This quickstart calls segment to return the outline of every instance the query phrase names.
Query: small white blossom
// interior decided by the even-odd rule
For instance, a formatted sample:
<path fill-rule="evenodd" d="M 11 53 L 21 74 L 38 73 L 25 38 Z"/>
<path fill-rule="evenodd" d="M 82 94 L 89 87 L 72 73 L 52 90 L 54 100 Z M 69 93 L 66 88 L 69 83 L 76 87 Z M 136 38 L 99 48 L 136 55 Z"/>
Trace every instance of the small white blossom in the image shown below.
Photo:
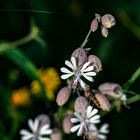
<path fill-rule="evenodd" d="M 73 80 L 74 80 L 73 85 L 77 86 L 77 83 L 80 83 L 81 87 L 84 88 L 85 88 L 85 84 L 86 85 L 81 78 L 82 76 L 86 79 L 91 82 L 93 82 L 93 80 L 92 76 L 94 76 L 97 74 L 93 71 L 94 67 L 93 66 L 89 66 L 90 62 L 85 62 L 87 63 L 83 64 L 82 68 L 81 66 L 77 66 L 75 57 L 71 57 L 71 61 L 66 60 L 65 62 L 65 66 L 66 65 L 73 71 L 71 71 L 64 67 L 61 68 L 61 70 L 64 74 L 60 77 L 63 79 L 66 79 L 72 76 L 74 77 Z"/>
<path fill-rule="evenodd" d="M 36 119 L 34 121 L 30 119 L 28 120 L 28 124 L 32 132 L 28 132 L 30 131 L 24 129 L 20 130 L 20 134 L 22 135 L 21 138 L 21 140 L 49 140 L 51 139 L 44 136 L 49 135 L 52 133 L 52 130 L 48 128 L 50 127 L 49 124 L 44 124 L 43 126 L 39 127 L 39 121 L 40 120 Z"/>
<path fill-rule="evenodd" d="M 102 125 L 98 131 L 97 136 L 99 139 L 100 140 L 106 140 L 107 138 L 106 134 L 110 133 L 109 132 L 108 127 L 110 126 L 106 123 Z"/>
<path fill-rule="evenodd" d="M 93 109 L 92 106 L 88 106 L 86 111 L 84 115 L 77 112 L 74 113 L 74 114 L 76 118 L 72 118 L 71 121 L 73 123 L 81 123 L 74 126 L 71 128 L 71 132 L 74 132 L 78 130 L 77 135 L 78 136 L 80 136 L 85 132 L 89 131 L 89 128 L 87 128 L 91 125 L 89 124 L 93 124 L 92 127 L 94 130 L 94 124 L 96 124 L 100 122 L 100 115 L 96 115 L 96 114 L 98 111 L 97 109 Z"/>

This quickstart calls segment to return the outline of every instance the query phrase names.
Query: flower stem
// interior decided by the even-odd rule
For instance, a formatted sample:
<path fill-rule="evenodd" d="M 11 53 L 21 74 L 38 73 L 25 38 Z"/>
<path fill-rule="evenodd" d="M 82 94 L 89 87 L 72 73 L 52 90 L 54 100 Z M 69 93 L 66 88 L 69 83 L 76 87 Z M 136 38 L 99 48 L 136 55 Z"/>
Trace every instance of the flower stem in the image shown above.
<path fill-rule="evenodd" d="M 84 47 L 87 43 L 89 39 L 88 39 L 92 31 L 90 29 L 85 39 L 80 47 L 83 48 L 84 48 Z"/>
<path fill-rule="evenodd" d="M 140 75 L 140 67 L 139 67 L 130 78 L 124 85 L 123 88 L 124 90 L 128 91 L 130 87 Z"/>

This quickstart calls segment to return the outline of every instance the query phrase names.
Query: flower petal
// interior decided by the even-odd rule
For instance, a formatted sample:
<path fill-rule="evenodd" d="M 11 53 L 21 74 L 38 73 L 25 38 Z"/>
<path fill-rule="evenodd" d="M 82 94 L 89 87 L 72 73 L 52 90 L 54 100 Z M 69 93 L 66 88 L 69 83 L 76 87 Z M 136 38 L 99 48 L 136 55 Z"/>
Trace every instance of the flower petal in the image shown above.
<path fill-rule="evenodd" d="M 71 62 L 67 60 L 65 61 L 65 65 L 66 65 L 73 70 L 74 69 L 75 69 Z"/>
<path fill-rule="evenodd" d="M 49 124 L 45 124 L 47 125 L 42 126 L 39 133 L 40 135 L 44 135 L 51 134 L 52 130 L 51 129 L 47 129 L 49 128 Z M 50 132 L 50 130 L 51 130 L 51 131 Z"/>
<path fill-rule="evenodd" d="M 20 135 L 24 135 L 20 138 L 23 140 L 26 140 L 31 139 L 34 135 L 28 131 L 24 129 L 23 129 L 21 130 L 20 131 Z"/>
<path fill-rule="evenodd" d="M 82 70 L 82 72 L 86 72 L 91 71 L 95 68 L 92 66 L 87 67 L 86 69 Z"/>
<path fill-rule="evenodd" d="M 97 109 L 93 109 L 89 115 L 88 118 L 91 118 L 93 116 L 97 113 L 98 113 L 98 110 Z"/>
<path fill-rule="evenodd" d="M 87 117 L 88 119 L 92 110 L 92 106 L 88 106 L 87 109 L 87 115 L 86 115 Z"/>
<path fill-rule="evenodd" d="M 81 70 L 84 71 L 90 63 L 91 62 L 86 62 L 83 66 Z"/>
<path fill-rule="evenodd" d="M 86 85 L 84 81 L 83 83 L 83 80 L 80 79 L 79 81 L 82 88 L 85 89 Z"/>
<path fill-rule="evenodd" d="M 28 122 L 28 124 L 30 128 L 32 131 L 32 132 L 36 132 L 38 127 L 39 123 L 37 119 L 36 118 L 33 123 L 33 120 L 29 119 Z"/>
<path fill-rule="evenodd" d="M 75 132 L 76 131 L 80 128 L 81 124 L 77 124 L 79 125 L 76 125 L 71 128 L 71 132 Z"/>
<path fill-rule="evenodd" d="M 72 76 L 74 73 L 69 73 L 71 74 L 65 74 L 61 76 L 61 79 L 66 79 Z"/>
<path fill-rule="evenodd" d="M 106 140 L 107 139 L 106 135 L 100 134 L 98 134 L 98 138 L 102 140 Z"/>
<path fill-rule="evenodd" d="M 80 122 L 79 121 L 79 119 L 75 118 L 71 118 L 71 122 L 74 123 Z"/>
<path fill-rule="evenodd" d="M 81 136 L 83 132 L 84 128 L 84 122 L 82 122 L 79 129 L 77 133 L 77 136 Z"/>
<path fill-rule="evenodd" d="M 73 73 L 71 71 L 64 67 L 63 67 L 59 70 L 61 70 L 61 72 L 69 74 L 69 73 Z"/>
<path fill-rule="evenodd" d="M 93 82 L 93 78 L 89 76 L 86 76 L 83 72 L 82 76 L 89 81 Z"/>
<path fill-rule="evenodd" d="M 90 121 L 88 122 L 95 123 L 99 123 L 100 121 L 100 115 L 96 115 L 94 116 L 88 120 Z"/>
<path fill-rule="evenodd" d="M 94 72 L 88 72 L 83 74 L 87 75 L 85 76 L 96 76 L 96 73 Z"/>
<path fill-rule="evenodd" d="M 71 61 L 74 68 L 75 71 L 77 69 L 76 65 L 76 61 L 75 57 L 71 57 Z"/>
<path fill-rule="evenodd" d="M 109 133 L 108 126 L 109 128 L 109 124 L 105 123 L 106 124 L 103 124 L 99 130 L 100 133 L 108 134 Z"/>

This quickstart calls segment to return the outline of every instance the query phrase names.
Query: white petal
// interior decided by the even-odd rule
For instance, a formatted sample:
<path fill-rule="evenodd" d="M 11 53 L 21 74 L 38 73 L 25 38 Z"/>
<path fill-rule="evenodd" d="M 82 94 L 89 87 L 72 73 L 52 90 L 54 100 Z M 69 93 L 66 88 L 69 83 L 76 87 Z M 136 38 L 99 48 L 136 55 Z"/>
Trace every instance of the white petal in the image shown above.
<path fill-rule="evenodd" d="M 87 117 L 88 119 L 92 110 L 92 106 L 88 106 L 87 109 Z"/>
<path fill-rule="evenodd" d="M 88 118 L 92 117 L 93 116 L 97 113 L 98 113 L 98 110 L 97 109 L 93 109 L 89 115 Z"/>
<path fill-rule="evenodd" d="M 79 113 L 78 112 L 74 112 L 74 114 L 77 118 L 78 119 L 80 120 L 78 121 L 83 121 L 83 119 Z"/>
<path fill-rule="evenodd" d="M 75 57 L 71 57 L 71 61 L 74 68 L 75 71 L 77 69 L 76 65 L 76 61 Z"/>
<path fill-rule="evenodd" d="M 102 134 L 98 134 L 98 138 L 102 140 L 106 140 L 108 138 L 106 136 Z"/>
<path fill-rule="evenodd" d="M 86 69 L 82 70 L 82 72 L 86 72 L 91 71 L 95 68 L 92 66 L 87 67 Z"/>
<path fill-rule="evenodd" d="M 79 125 L 76 125 L 71 128 L 71 132 L 75 132 L 76 131 L 80 128 L 81 124 L 77 124 Z"/>
<path fill-rule="evenodd" d="M 77 136 L 81 136 L 83 132 L 84 128 L 84 123 L 85 122 L 81 123 L 80 127 L 77 133 Z"/>
<path fill-rule="evenodd" d="M 24 129 L 23 128 L 20 132 L 20 135 L 24 135 L 20 138 L 23 140 L 26 140 L 31 139 L 34 135 L 28 131 Z"/>
<path fill-rule="evenodd" d="M 85 89 L 86 85 L 81 79 L 79 81 L 82 88 Z"/>
<path fill-rule="evenodd" d="M 82 76 L 89 81 L 93 82 L 93 78 L 89 76 L 86 76 L 83 72 Z"/>
<path fill-rule="evenodd" d="M 69 74 L 69 73 L 73 73 L 71 71 L 64 67 L 63 67 L 59 70 L 61 70 L 61 72 Z"/>
<path fill-rule="evenodd" d="M 50 138 L 42 137 L 37 138 L 40 140 L 52 140 Z"/>
<path fill-rule="evenodd" d="M 95 123 L 95 124 L 100 122 L 100 115 L 96 115 L 94 116 L 88 120 L 90 121 L 88 122 L 94 123 Z"/>
<path fill-rule="evenodd" d="M 99 132 L 106 134 L 110 133 L 109 132 L 108 128 L 109 126 L 110 125 L 106 123 L 104 124 L 103 124 L 99 130 Z"/>
<path fill-rule="evenodd" d="M 81 71 L 85 70 L 90 63 L 91 62 L 86 62 L 83 66 L 81 70 L 83 70 Z"/>
<path fill-rule="evenodd" d="M 84 73 L 86 76 L 95 76 L 97 74 L 94 72 L 88 72 Z"/>
<path fill-rule="evenodd" d="M 61 79 L 66 79 L 72 76 L 74 73 L 69 73 L 71 74 L 65 74 L 61 76 Z"/>
<path fill-rule="evenodd" d="M 49 132 L 47 131 L 51 129 L 48 129 L 49 128 L 49 125 L 47 124 L 43 126 L 42 126 L 39 133 L 41 134 L 39 135 L 42 135 L 47 134 L 45 135 L 49 134 L 51 133 L 48 133 Z M 51 131 L 52 131 L 53 130 L 51 130 Z M 47 133 L 46 133 L 46 132 L 47 132 Z"/>
<path fill-rule="evenodd" d="M 43 131 L 42 135 L 49 135 L 53 132 L 52 131 L 51 129 L 46 129 L 48 130 Z"/>
<path fill-rule="evenodd" d="M 28 124 L 30 128 L 33 132 L 36 132 L 38 127 L 39 122 L 37 121 L 39 120 L 35 119 L 34 123 L 33 120 L 29 119 L 28 122 Z"/>
<path fill-rule="evenodd" d="M 70 61 L 66 60 L 65 62 L 65 66 L 66 65 L 72 69 L 75 69 L 73 65 L 72 65 Z"/>
<path fill-rule="evenodd" d="M 71 118 L 71 122 L 74 123 L 80 122 L 79 121 L 79 119 L 75 118 Z"/>

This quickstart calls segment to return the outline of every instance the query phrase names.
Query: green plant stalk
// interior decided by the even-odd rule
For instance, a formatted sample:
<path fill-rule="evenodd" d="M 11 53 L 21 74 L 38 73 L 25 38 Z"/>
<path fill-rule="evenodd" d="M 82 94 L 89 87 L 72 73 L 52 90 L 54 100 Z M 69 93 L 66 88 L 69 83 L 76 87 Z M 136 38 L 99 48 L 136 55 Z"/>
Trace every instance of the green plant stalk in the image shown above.
<path fill-rule="evenodd" d="M 140 67 L 139 67 L 130 78 L 125 84 L 124 83 L 123 89 L 127 92 L 131 86 L 136 80 L 140 75 Z"/>
<path fill-rule="evenodd" d="M 83 48 L 84 48 L 84 47 L 87 43 L 89 39 L 88 39 L 92 31 L 90 29 L 85 39 L 80 47 Z"/>

